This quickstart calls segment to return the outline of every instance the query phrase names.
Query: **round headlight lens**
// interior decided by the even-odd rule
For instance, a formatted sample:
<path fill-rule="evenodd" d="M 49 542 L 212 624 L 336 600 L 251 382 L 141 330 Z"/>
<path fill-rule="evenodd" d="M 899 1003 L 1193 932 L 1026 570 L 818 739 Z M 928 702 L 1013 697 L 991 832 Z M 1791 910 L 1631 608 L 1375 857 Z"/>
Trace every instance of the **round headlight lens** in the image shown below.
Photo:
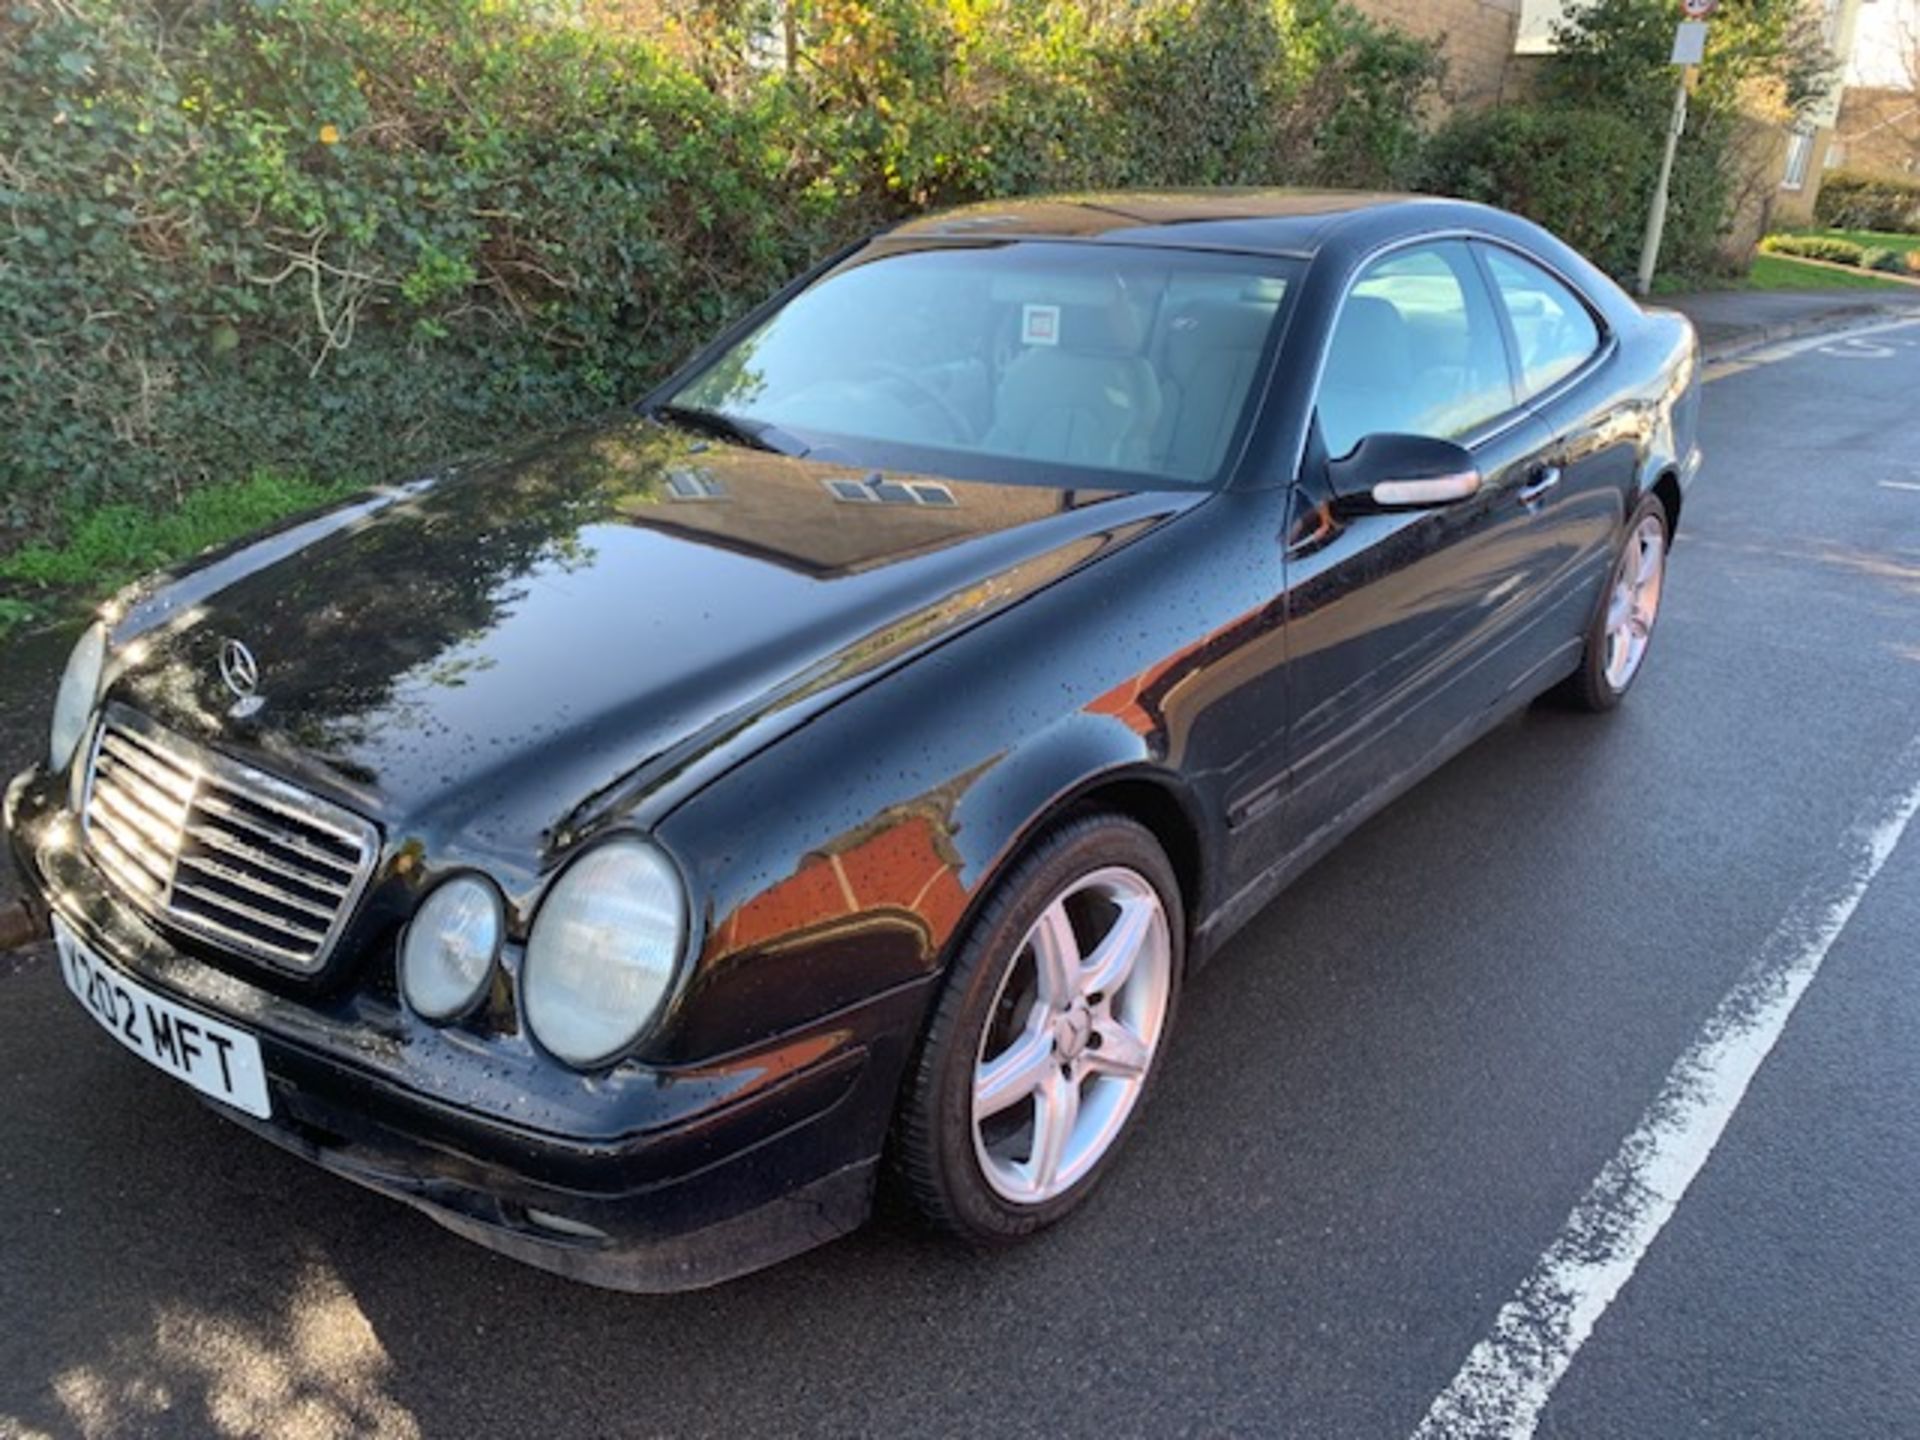
<path fill-rule="evenodd" d="M 459 876 L 439 886 L 424 901 L 408 926 L 402 942 L 400 969 L 401 988 L 410 1007 L 430 1020 L 443 1021 L 459 1018 L 477 1004 L 487 989 L 504 930 L 504 905 L 495 887 L 477 876 Z"/>
<path fill-rule="evenodd" d="M 107 648 L 105 627 L 97 621 L 82 634 L 70 655 L 59 686 L 51 726 L 49 757 L 54 771 L 64 768 L 72 758 L 80 742 L 99 696 Z"/>
<path fill-rule="evenodd" d="M 537 913 L 528 942 L 522 981 L 527 1022 L 541 1045 L 570 1065 L 586 1069 L 609 1059 L 633 1042 L 655 1018 L 669 992 L 685 941 L 688 902 L 674 865 L 655 846 L 634 837 L 607 841 L 587 851 L 556 880 Z"/>

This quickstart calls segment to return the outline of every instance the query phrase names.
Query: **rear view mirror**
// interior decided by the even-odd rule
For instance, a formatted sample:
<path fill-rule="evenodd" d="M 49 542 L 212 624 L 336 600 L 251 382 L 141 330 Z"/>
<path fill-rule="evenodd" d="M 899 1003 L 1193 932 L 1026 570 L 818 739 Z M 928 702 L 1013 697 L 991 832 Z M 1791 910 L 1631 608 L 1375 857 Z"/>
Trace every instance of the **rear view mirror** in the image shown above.
<path fill-rule="evenodd" d="M 1365 437 L 1347 456 L 1329 463 L 1328 474 L 1342 509 L 1359 512 L 1419 509 L 1456 503 L 1477 494 L 1483 481 L 1470 451 L 1450 441 L 1404 434 L 1378 434 Z"/>

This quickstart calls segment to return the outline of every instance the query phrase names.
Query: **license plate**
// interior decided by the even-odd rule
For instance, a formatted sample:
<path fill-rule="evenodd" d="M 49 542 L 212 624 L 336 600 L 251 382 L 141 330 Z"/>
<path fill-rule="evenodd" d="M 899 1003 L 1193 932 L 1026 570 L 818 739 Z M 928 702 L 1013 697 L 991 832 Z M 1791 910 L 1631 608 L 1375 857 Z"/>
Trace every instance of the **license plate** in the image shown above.
<path fill-rule="evenodd" d="M 63 979 L 85 1010 L 124 1047 L 208 1097 L 263 1119 L 271 1114 L 259 1043 L 252 1035 L 172 1001 L 140 985 L 95 952 L 55 916 L 54 931 Z"/>

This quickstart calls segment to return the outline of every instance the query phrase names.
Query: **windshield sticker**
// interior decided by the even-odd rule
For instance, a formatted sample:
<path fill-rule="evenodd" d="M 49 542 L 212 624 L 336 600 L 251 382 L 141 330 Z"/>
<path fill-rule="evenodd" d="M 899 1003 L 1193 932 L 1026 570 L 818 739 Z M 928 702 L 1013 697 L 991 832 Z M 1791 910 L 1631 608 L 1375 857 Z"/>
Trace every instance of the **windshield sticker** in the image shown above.
<path fill-rule="evenodd" d="M 1060 306 L 1054 305 L 1025 304 L 1022 313 L 1022 340 L 1024 344 L 1053 346 L 1059 343 Z"/>

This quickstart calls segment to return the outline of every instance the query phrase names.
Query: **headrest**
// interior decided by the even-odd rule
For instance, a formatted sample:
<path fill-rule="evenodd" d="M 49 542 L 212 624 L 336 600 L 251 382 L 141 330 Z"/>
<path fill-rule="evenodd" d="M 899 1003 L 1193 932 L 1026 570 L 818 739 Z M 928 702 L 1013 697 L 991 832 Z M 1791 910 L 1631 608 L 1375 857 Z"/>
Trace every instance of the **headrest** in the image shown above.
<path fill-rule="evenodd" d="M 1379 296 L 1349 296 L 1339 318 L 1326 367 L 1326 383 L 1358 387 L 1373 383 L 1395 383 L 1406 371 L 1406 322 L 1398 309 L 1389 301 Z"/>
<path fill-rule="evenodd" d="M 1176 376 L 1186 378 L 1207 355 L 1221 352 L 1256 353 L 1264 344 L 1275 316 L 1275 307 L 1239 301 L 1196 301 L 1183 306 L 1170 320 L 1166 341 L 1168 367 Z"/>
<path fill-rule="evenodd" d="M 1143 328 L 1134 308 L 1123 295 L 1116 292 L 1112 300 L 1102 305 L 1063 305 L 1059 307 L 1059 345 L 1062 350 L 1081 354 L 1136 355 L 1142 349 Z"/>

